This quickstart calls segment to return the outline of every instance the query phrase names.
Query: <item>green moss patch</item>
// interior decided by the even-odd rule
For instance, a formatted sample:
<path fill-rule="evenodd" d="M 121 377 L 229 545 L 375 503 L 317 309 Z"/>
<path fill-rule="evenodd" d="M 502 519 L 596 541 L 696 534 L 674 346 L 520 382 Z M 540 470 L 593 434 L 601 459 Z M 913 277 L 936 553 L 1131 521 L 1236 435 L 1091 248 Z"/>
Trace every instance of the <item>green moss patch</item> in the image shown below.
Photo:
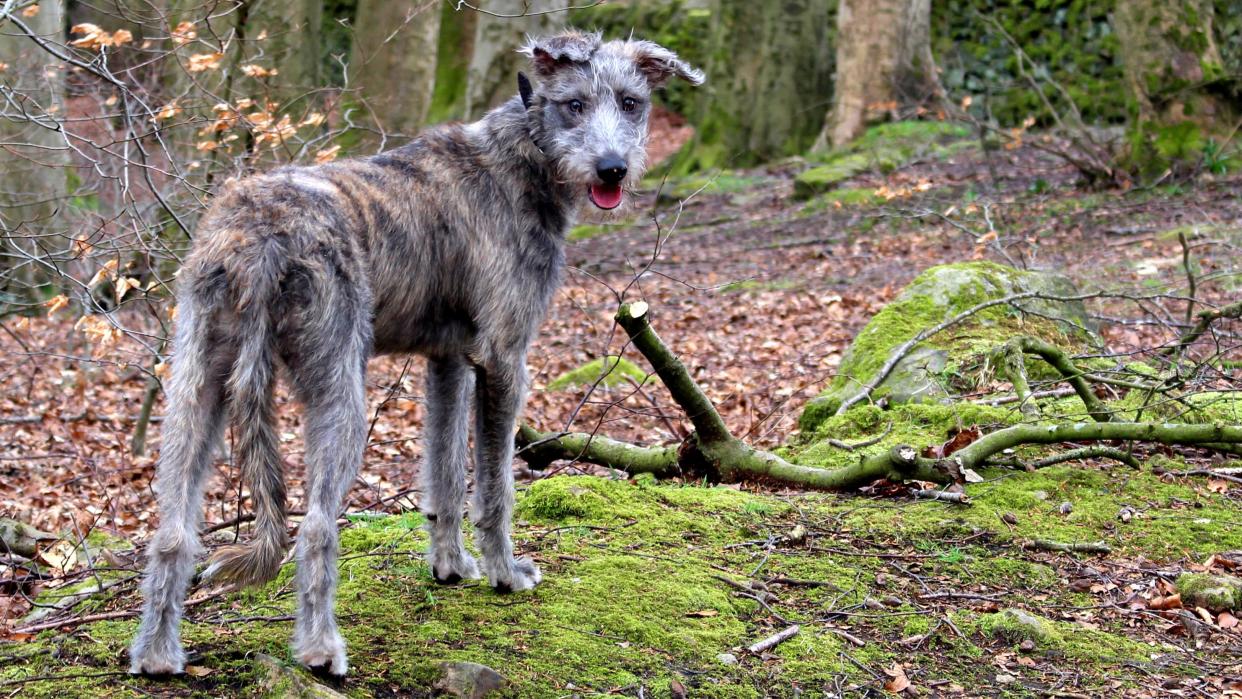
<path fill-rule="evenodd" d="M 913 160 L 929 157 L 944 158 L 972 146 L 969 131 L 962 126 L 945 122 L 923 121 L 904 121 L 877 125 L 846 147 L 832 152 L 823 157 L 823 163 L 799 173 L 794 180 L 794 194 L 796 198 L 805 199 L 836 189 L 840 184 L 866 171 L 890 172 Z"/>
<path fill-rule="evenodd" d="M 584 386 L 600 385 L 610 387 L 629 385 L 631 381 L 641 386 L 649 380 L 649 375 L 634 363 L 622 357 L 611 355 L 607 355 L 562 374 L 547 385 L 548 390 L 560 390 Z"/>

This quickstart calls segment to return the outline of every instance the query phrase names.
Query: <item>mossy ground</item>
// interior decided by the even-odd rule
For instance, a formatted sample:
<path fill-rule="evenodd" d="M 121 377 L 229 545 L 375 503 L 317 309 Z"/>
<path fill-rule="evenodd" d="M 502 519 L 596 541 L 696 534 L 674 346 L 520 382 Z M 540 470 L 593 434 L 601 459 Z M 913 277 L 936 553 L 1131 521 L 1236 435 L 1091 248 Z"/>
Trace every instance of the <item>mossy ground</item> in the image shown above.
<path fill-rule="evenodd" d="M 668 695 L 675 680 L 697 697 L 782 697 L 837 686 L 878 686 L 862 666 L 877 673 L 899 661 L 916 685 L 941 680 L 964 687 L 988 686 L 1001 670 L 1020 678 L 1001 693 L 1013 696 L 1035 695 L 1072 662 L 1080 691 L 1104 691 L 1114 680 L 1133 687 L 1152 671 L 1171 676 L 1192 672 L 1181 653 L 1158 636 L 1159 620 L 1103 614 L 1086 621 L 1081 610 L 1099 602 L 1092 595 L 1067 588 L 1066 579 L 1083 575 L 1077 558 L 1026 551 L 1019 544 L 1032 537 L 1109 541 L 1118 559 L 1182 562 L 1242 546 L 1233 505 L 1222 495 L 1201 491 L 1192 483 L 1166 483 L 1146 473 L 1101 471 L 1068 466 L 1032 473 L 988 472 L 986 482 L 968 486 L 974 506 L 814 494 L 790 498 L 727 487 L 570 477 L 553 477 L 520 489 L 515 528 L 519 551 L 539 560 L 546 579 L 535 591 L 500 597 L 483 584 L 436 586 L 420 556 L 427 542 L 418 514 L 353 519 L 342 535 L 340 613 L 354 668 L 340 689 L 351 696 L 428 696 L 440 661 L 474 661 L 508 675 L 518 697 Z M 293 607 L 292 568 L 286 567 L 278 579 L 259 590 L 233 594 L 194 608 L 182 629 L 199 675 L 163 681 L 97 674 L 122 670 L 134 620 L 104 621 L 0 647 L 0 690 L 15 680 L 48 675 L 19 685 L 23 696 L 253 695 L 263 672 L 249 656 L 261 652 L 286 660 Z M 1021 667 L 980 661 L 1012 650 L 1018 640 L 996 632 L 995 602 L 933 597 L 943 591 L 960 591 L 1046 616 L 1053 631 Z M 740 649 L 786 625 L 776 615 L 803 625 L 802 633 L 760 658 Z M 769 611 L 719 578 L 767 581 Z M 1140 514 L 1125 525 L 1115 517 L 1123 504 Z M 128 608 L 133 600 L 122 595 L 104 606 Z M 1056 511 L 1063 500 L 1075 505 L 1068 517 Z M 723 664 L 722 653 L 735 654 L 738 664 Z M 806 538 L 787 538 L 800 525 Z M 858 648 L 838 630 L 864 642 Z"/>

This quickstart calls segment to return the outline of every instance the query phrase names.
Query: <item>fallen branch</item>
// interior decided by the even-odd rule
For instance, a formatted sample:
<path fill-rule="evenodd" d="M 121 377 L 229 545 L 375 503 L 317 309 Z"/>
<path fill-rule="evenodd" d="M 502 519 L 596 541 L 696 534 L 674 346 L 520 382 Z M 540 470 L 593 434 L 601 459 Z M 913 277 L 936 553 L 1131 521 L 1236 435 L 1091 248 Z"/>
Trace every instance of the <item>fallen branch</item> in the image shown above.
<path fill-rule="evenodd" d="M 1237 319 L 1242 318 L 1242 300 L 1214 310 L 1208 310 L 1200 311 L 1196 316 L 1196 324 L 1178 339 L 1174 345 L 1165 348 L 1158 354 L 1162 357 L 1179 356 L 1189 346 L 1205 334 L 1215 321 L 1223 319 Z"/>
<path fill-rule="evenodd" d="M 1159 476 L 1187 477 L 1196 476 L 1204 476 L 1242 484 L 1242 476 L 1229 472 L 1237 469 L 1222 469 L 1218 470 L 1210 469 L 1191 469 L 1180 471 L 1156 470 L 1155 474 Z"/>
<path fill-rule="evenodd" d="M 800 631 L 800 625 L 793 624 L 779 632 L 748 646 L 747 650 L 753 654 L 759 654 L 771 649 L 797 635 Z"/>
<path fill-rule="evenodd" d="M 695 429 L 679 446 L 642 447 L 590 433 L 543 433 L 524 425 L 517 436 L 520 457 L 537 470 L 557 460 L 584 461 L 635 474 L 675 475 L 729 482 L 767 479 L 814 489 L 840 490 L 857 487 L 883 478 L 894 482 L 917 480 L 940 484 L 963 483 L 968 471 L 985 467 L 996 454 L 1024 445 L 1121 440 L 1204 446 L 1242 443 L 1242 426 L 1126 422 L 1040 423 L 1015 425 L 986 435 L 946 458 L 920 457 L 916 447 L 898 444 L 882 452 L 860 456 L 856 463 L 832 470 L 793 464 L 770 452 L 755 449 L 731 435 L 719 414 L 676 355 L 663 343 L 649 323 L 646 302 L 623 305 L 615 317 L 635 348 L 643 354 Z M 1084 388 L 1087 408 L 1101 419 L 1109 414 L 1098 402 L 1073 363 L 1057 351 L 1048 352 L 1037 342 L 1016 344 L 1047 355 Z M 1106 456 L 1134 465 L 1133 458 L 1099 444 L 1038 461 L 1041 466 L 1089 456 Z"/>
<path fill-rule="evenodd" d="M 1111 547 L 1102 541 L 1098 542 L 1068 543 L 1041 539 L 1034 539 L 1024 546 L 1029 549 L 1041 550 L 1054 552 L 1108 554 L 1112 551 Z"/>
<path fill-rule="evenodd" d="M 921 489 L 914 493 L 915 498 L 934 500 L 964 505 L 970 505 L 969 497 L 963 492 L 954 492 L 932 489 Z"/>
<path fill-rule="evenodd" d="M 1022 401 L 1023 412 L 1027 414 L 1027 405 L 1034 406 L 1033 401 L 1029 401 L 1031 393 L 1025 372 L 1025 364 L 1022 358 L 1026 354 L 1037 355 L 1059 372 L 1083 402 L 1089 415 L 1096 421 L 1105 422 L 1110 421 L 1110 413 L 1099 398 L 1095 395 L 1082 372 L 1063 350 L 1045 341 L 1029 336 L 1019 336 L 1009 340 L 997 351 L 998 365 L 1007 375 Z"/>

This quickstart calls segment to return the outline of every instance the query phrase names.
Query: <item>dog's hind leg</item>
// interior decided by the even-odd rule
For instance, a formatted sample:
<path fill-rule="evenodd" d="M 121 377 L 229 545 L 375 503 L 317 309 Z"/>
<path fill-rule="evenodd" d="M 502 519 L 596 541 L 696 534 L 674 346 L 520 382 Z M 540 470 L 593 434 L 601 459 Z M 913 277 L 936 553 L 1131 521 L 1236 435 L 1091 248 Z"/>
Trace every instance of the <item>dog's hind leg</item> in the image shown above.
<path fill-rule="evenodd" d="M 461 358 L 435 358 L 429 360 L 426 393 L 428 416 L 424 432 L 425 453 L 421 472 L 422 492 L 422 510 L 427 517 L 430 540 L 428 559 L 435 581 L 447 584 L 480 577 L 474 558 L 465 550 L 462 535 L 462 523 L 466 489 L 466 467 L 468 459 L 469 407 L 468 397 L 472 382 L 468 364 Z"/>
<path fill-rule="evenodd" d="M 334 611 L 338 572 L 338 530 L 336 522 L 344 496 L 355 479 L 363 454 L 367 432 L 365 392 L 365 366 L 370 350 L 369 320 L 358 303 L 328 303 L 329 310 L 314 315 L 314 326 L 302 338 L 298 364 L 288 366 L 305 410 L 305 429 L 307 488 L 307 513 L 299 528 L 296 543 L 298 606 L 293 643 L 294 657 L 307 667 L 341 677 L 347 670 L 345 644 L 337 625 Z M 332 289 L 333 296 L 343 290 Z"/>
<path fill-rule="evenodd" d="M 500 593 L 533 588 L 541 579 L 540 571 L 531 560 L 514 558 L 510 532 L 514 493 L 512 466 L 515 424 L 524 399 L 526 372 L 524 355 L 476 367 L 476 428 L 475 489 L 471 509 L 471 518 L 476 528 L 476 537 L 484 559 L 483 564 L 492 586 Z"/>
<path fill-rule="evenodd" d="M 205 477 L 223 424 L 224 404 L 222 388 L 232 361 L 226 346 L 212 341 L 205 311 L 196 309 L 197 302 L 188 292 L 180 299 L 172 374 L 167 385 L 167 412 L 162 431 L 162 442 L 155 484 L 162 523 L 147 548 L 148 563 L 142 585 L 145 601 L 141 622 L 130 649 L 131 673 L 174 674 L 183 672 L 186 656 L 180 642 L 179 629 L 187 588 L 200 547 L 198 528 Z"/>

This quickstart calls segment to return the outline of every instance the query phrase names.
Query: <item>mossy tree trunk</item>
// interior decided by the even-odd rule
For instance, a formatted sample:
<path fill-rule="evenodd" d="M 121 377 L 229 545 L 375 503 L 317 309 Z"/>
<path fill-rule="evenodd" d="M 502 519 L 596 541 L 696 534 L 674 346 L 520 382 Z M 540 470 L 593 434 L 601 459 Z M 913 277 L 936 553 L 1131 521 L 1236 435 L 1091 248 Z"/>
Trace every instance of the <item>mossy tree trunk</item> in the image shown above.
<path fill-rule="evenodd" d="M 1210 133 L 1230 131 L 1235 125 L 1239 110 L 1218 88 L 1231 78 L 1226 75 L 1213 32 L 1214 6 L 1212 0 L 1119 0 L 1113 17 L 1132 105 L 1130 135 L 1129 169 L 1140 174 L 1158 174 L 1168 168 L 1184 167 L 1198 162 Z"/>
<path fill-rule="evenodd" d="M 713 167 L 746 166 L 805 151 L 814 142 L 831 95 L 832 54 L 830 24 L 832 0 L 788 0 L 778 3 L 753 2 L 749 0 L 715 0 L 712 4 L 712 24 L 706 85 L 700 89 L 694 123 L 698 132 L 677 163 L 677 169 L 685 171 Z"/>
<path fill-rule="evenodd" d="M 464 111 L 466 119 L 476 119 L 488 110 L 500 104 L 517 93 L 517 72 L 525 69 L 526 58 L 516 52 L 525 40 L 525 36 L 550 33 L 564 21 L 564 14 L 555 12 L 566 7 L 565 3 L 554 0 L 491 0 L 474 4 L 480 9 L 476 13 L 474 39 L 467 74 Z"/>
<path fill-rule="evenodd" d="M 387 135 L 413 136 L 425 124 L 431 104 L 435 84 L 438 40 L 441 14 L 440 3 L 430 0 L 359 0 L 350 73 L 351 86 L 356 87 Z"/>
<path fill-rule="evenodd" d="M 40 262 L 55 239 L 56 213 L 66 197 L 69 148 L 56 122 L 64 116 L 65 66 L 10 23 L 0 20 L 0 61 L 8 65 L 0 74 L 7 103 L 0 116 L 0 195 L 0 294 L 0 309 L 34 311 L 34 305 L 56 291 L 48 287 L 55 277 L 52 268 Z M 60 45 L 64 42 L 64 1 L 43 1 L 32 16 L 13 11 L 32 33 Z"/>
<path fill-rule="evenodd" d="M 474 44 L 479 14 L 467 8 L 457 9 L 455 3 L 443 3 L 441 13 L 434 92 L 428 120 L 433 123 L 449 120 L 463 120 L 466 116 L 466 97 L 469 69 L 474 50 Z"/>
<path fill-rule="evenodd" d="M 839 0 L 837 19 L 836 71 L 832 107 L 816 145 L 817 149 L 842 146 L 862 134 L 868 123 L 881 116 L 924 103 L 938 91 L 938 85 L 930 45 L 930 0 Z"/>

